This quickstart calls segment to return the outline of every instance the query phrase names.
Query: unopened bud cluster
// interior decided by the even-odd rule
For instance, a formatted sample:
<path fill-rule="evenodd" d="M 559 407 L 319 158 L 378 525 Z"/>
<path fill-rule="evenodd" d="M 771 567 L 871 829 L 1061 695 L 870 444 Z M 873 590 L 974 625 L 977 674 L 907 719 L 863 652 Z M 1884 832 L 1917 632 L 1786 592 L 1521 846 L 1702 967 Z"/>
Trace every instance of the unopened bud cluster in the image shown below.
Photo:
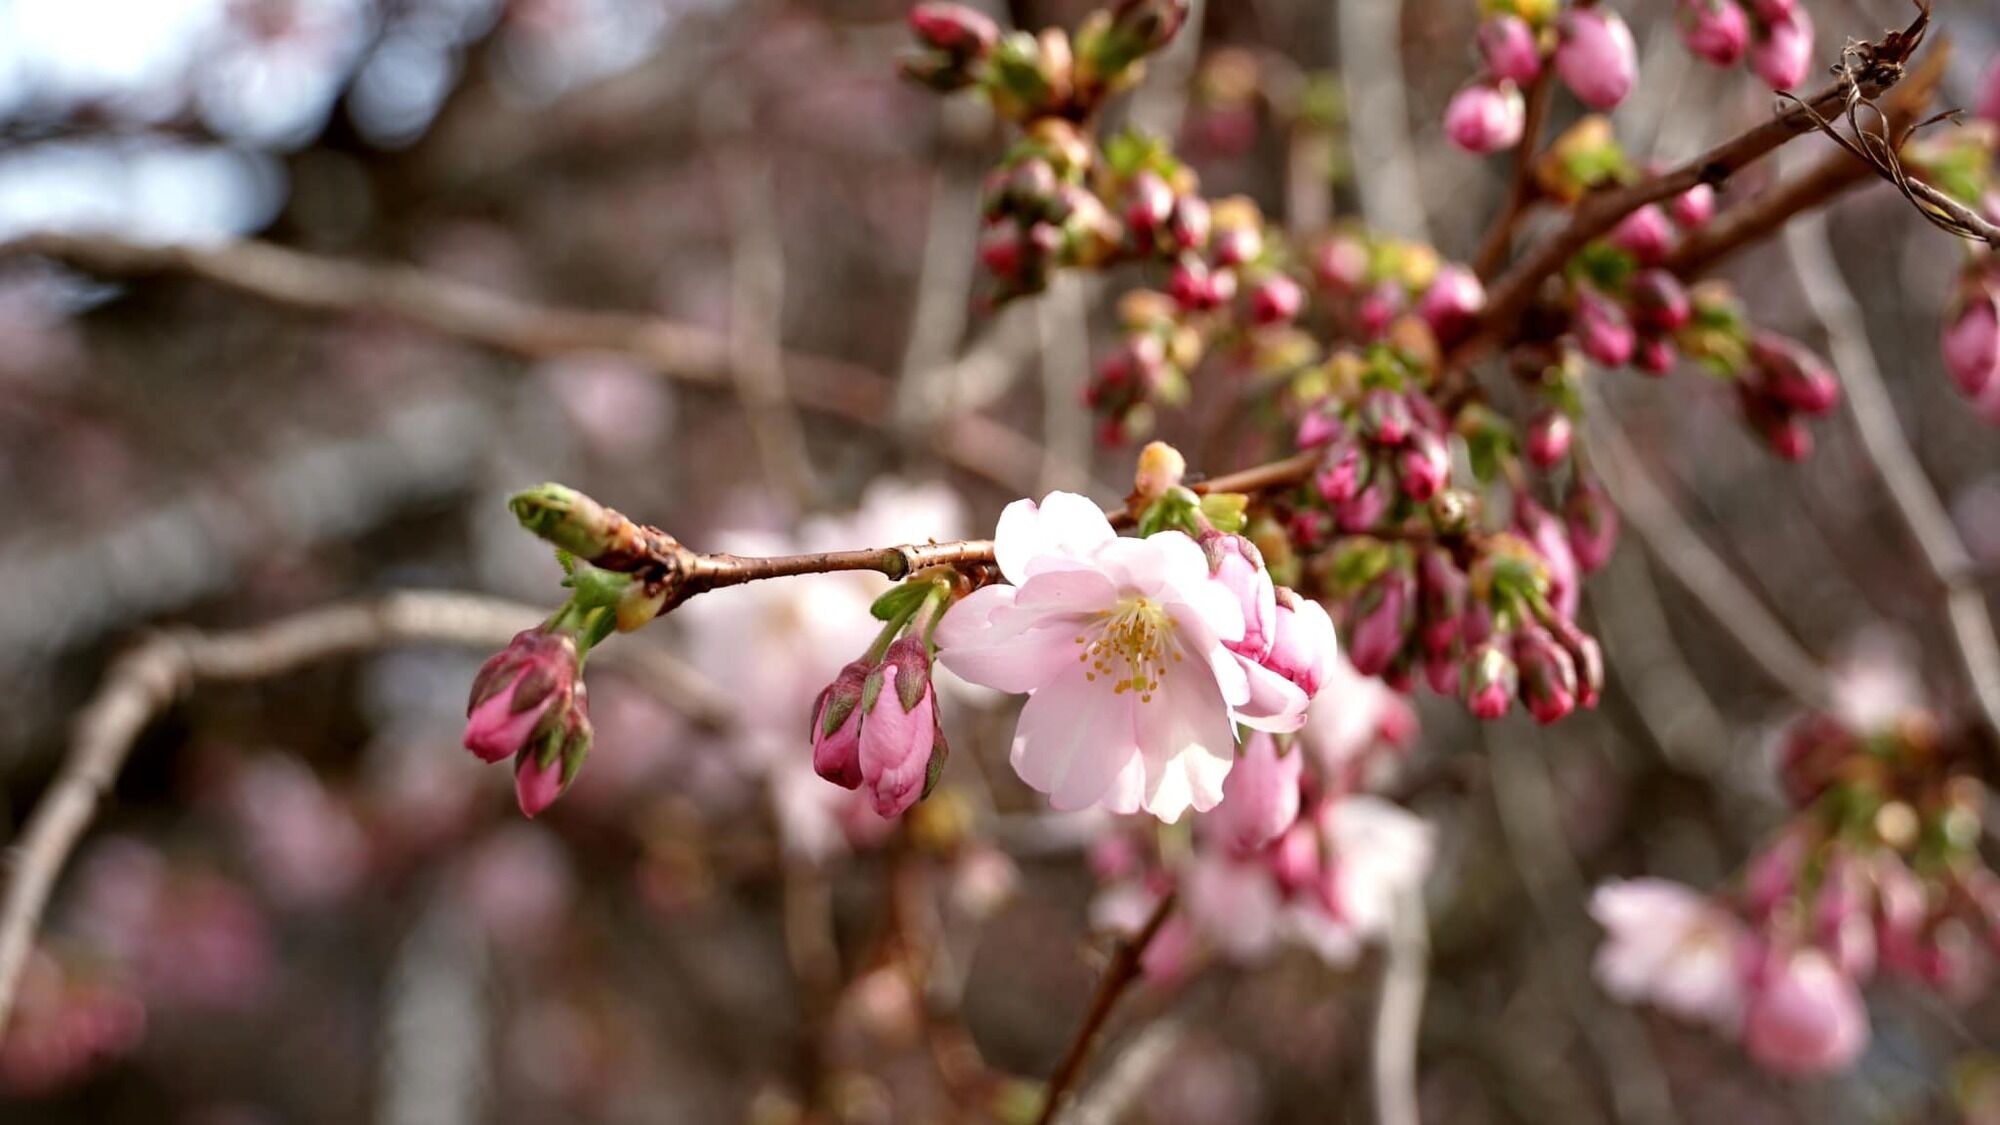
<path fill-rule="evenodd" d="M 875 813 L 885 818 L 898 817 L 934 790 L 949 753 L 939 716 L 932 676 L 934 649 L 930 636 L 953 591 L 947 579 L 921 575 L 895 588 L 876 602 L 876 614 L 887 622 L 877 640 L 863 656 L 845 666 L 814 702 L 810 738 L 814 769 L 822 778 L 846 789 L 865 789 Z"/>

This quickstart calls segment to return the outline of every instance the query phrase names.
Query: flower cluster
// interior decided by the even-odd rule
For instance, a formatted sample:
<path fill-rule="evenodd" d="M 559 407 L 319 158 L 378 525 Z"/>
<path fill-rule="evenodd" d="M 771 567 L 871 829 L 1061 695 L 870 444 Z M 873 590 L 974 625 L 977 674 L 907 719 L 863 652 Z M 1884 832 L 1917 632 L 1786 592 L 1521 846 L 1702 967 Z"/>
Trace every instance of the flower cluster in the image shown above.
<path fill-rule="evenodd" d="M 513 758 L 517 799 L 523 814 L 533 817 L 549 807 L 574 778 L 591 746 L 592 735 L 581 672 L 584 645 L 579 634 L 554 623 L 524 631 L 482 666 L 472 686 L 464 746 L 483 761 L 491 763 Z"/>
<path fill-rule="evenodd" d="M 1476 154 L 1491 154 L 1520 143 L 1526 118 L 1523 90 L 1542 78 L 1548 65 L 1581 102 L 1594 109 L 1611 109 L 1627 98 L 1637 80 L 1637 50 L 1631 31 L 1617 14 L 1592 8 L 1559 9 L 1554 0 L 1492 0 L 1482 5 L 1485 14 L 1475 40 L 1485 69 L 1454 95 L 1445 114 L 1445 133 L 1457 146 Z"/>
<path fill-rule="evenodd" d="M 953 589 L 948 576 L 928 576 L 898 586 L 876 602 L 875 614 L 887 621 L 880 635 L 864 656 L 846 665 L 815 701 L 812 714 L 811 741 L 814 770 L 823 778 L 846 789 L 865 788 L 876 814 L 886 818 L 900 815 L 933 790 L 950 751 L 940 723 L 931 673 L 933 654 L 932 635 Z"/>
<path fill-rule="evenodd" d="M 1336 966 L 1350 965 L 1365 944 L 1381 939 L 1401 902 L 1416 893 L 1430 866 L 1434 846 L 1430 827 L 1396 805 L 1357 791 L 1413 732 L 1406 704 L 1350 671 L 1341 670 L 1311 709 L 1306 726 L 1294 736 L 1255 732 L 1243 742 L 1219 805 L 1196 825 L 1190 844 L 1120 833 L 1099 842 L 1092 866 L 1104 886 L 1092 911 L 1099 928 L 1130 932 L 1168 890 L 1178 890 L 1185 909 L 1162 932 L 1143 967 L 1154 979 L 1171 980 L 1186 974 L 1193 958 L 1209 950 L 1240 964 L 1264 961 L 1286 946 L 1300 946 Z"/>
<path fill-rule="evenodd" d="M 1814 44 L 1814 27 L 1808 11 L 1796 0 L 1679 0 L 1677 16 L 1684 44 L 1692 54 L 1720 68 L 1733 67 L 1747 58 L 1755 74 L 1775 90 L 1790 90 L 1803 81 L 1809 71 Z"/>
<path fill-rule="evenodd" d="M 1969 751 L 1940 734 L 1926 712 L 1908 710 L 1868 729 L 1831 716 L 1807 716 L 1785 733 L 1778 764 L 1781 787 L 1795 810 L 1792 821 L 1771 846 L 1749 864 L 1738 888 L 1717 898 L 1655 878 L 1608 884 L 1597 891 L 1592 912 L 1608 932 L 1596 969 L 1607 990 L 1629 1002 L 1647 1002 L 1741 1038 L 1754 1061 L 1781 1074 L 1818 1073 L 1845 1068 L 1865 1049 L 1870 1030 L 1859 989 L 1879 972 L 1887 972 L 1958 998 L 1971 996 L 1987 977 L 2000 947 L 2000 879 L 1978 855 L 1983 795 L 1969 768 Z"/>

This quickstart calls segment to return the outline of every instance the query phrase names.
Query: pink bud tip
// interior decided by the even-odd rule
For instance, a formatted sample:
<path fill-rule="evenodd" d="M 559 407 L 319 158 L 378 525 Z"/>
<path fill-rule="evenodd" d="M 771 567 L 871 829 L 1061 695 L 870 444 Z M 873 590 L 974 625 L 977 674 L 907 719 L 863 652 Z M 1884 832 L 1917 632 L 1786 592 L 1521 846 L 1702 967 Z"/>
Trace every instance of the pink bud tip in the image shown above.
<path fill-rule="evenodd" d="M 1444 122 L 1446 134 L 1453 143 L 1471 154 L 1484 155 L 1507 149 L 1520 141 L 1524 127 L 1525 105 L 1519 90 L 1509 81 L 1500 84 L 1476 83 L 1460 90 L 1447 106 Z"/>
<path fill-rule="evenodd" d="M 1775 90 L 1791 90 L 1804 80 L 1810 68 L 1814 36 L 1814 29 L 1810 17 L 1802 8 L 1782 18 L 1767 22 L 1764 33 L 1751 50 L 1751 65 L 1756 74 Z"/>
<path fill-rule="evenodd" d="M 1515 15 L 1501 14 L 1482 21 L 1477 33 L 1478 47 L 1489 71 L 1496 77 L 1524 87 L 1537 78 L 1542 70 L 1542 58 L 1534 31 L 1526 21 Z"/>
<path fill-rule="evenodd" d="M 517 802 L 524 815 L 533 818 L 553 804 L 563 790 L 563 764 L 559 755 L 547 766 L 540 765 L 532 751 L 524 751 L 517 760 L 515 776 Z"/>
<path fill-rule="evenodd" d="M 1691 53 L 1718 67 L 1732 67 L 1742 59 L 1750 39 L 1750 23 L 1738 0 L 1680 0 L 1679 23 L 1683 41 Z"/>
<path fill-rule="evenodd" d="M 1629 29 L 1620 17 L 1594 8 L 1565 10 L 1558 24 L 1560 40 L 1555 57 L 1557 73 L 1583 103 L 1594 109 L 1610 109 L 1621 103 L 1630 93 L 1636 81 L 1637 47 Z"/>

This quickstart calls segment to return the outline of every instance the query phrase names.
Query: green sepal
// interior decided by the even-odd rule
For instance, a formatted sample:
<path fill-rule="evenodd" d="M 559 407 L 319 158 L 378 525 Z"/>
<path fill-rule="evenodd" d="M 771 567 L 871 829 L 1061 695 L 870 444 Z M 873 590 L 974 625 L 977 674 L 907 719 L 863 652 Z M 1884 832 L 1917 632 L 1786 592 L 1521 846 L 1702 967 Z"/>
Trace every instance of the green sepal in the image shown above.
<path fill-rule="evenodd" d="M 1210 493 L 1201 496 L 1199 506 L 1202 514 L 1215 529 L 1230 534 L 1240 533 L 1247 524 L 1249 497 L 1241 493 Z"/>
<path fill-rule="evenodd" d="M 927 764 L 925 784 L 919 799 L 925 799 L 931 796 L 941 778 L 949 753 L 948 744 L 940 726 L 934 723 L 934 738 L 930 757 Z"/>
<path fill-rule="evenodd" d="M 904 582 L 892 588 L 877 598 L 871 606 L 870 612 L 876 619 L 887 622 L 908 619 L 936 588 L 935 582 L 927 580 Z"/>

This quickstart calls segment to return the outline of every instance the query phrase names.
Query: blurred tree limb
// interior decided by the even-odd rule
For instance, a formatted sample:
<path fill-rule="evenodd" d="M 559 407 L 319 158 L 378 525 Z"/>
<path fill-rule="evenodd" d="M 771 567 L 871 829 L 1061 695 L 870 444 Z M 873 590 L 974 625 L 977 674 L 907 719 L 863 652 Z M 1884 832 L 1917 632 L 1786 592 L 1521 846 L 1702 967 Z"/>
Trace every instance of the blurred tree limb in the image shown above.
<path fill-rule="evenodd" d="M 315 255 L 256 240 L 226 241 L 203 246 L 151 244 L 110 236 L 43 233 L 0 244 L 0 258 L 27 255 L 44 257 L 86 272 L 121 278 L 166 273 L 186 275 L 287 307 L 316 312 L 388 316 L 490 350 L 534 359 L 592 351 L 621 355 L 678 382 L 724 391 L 736 386 L 734 351 L 728 334 L 644 314 L 604 312 L 540 305 L 405 266 L 367 263 Z M 893 406 L 891 382 L 863 366 L 827 357 L 780 353 L 790 398 L 807 411 L 874 428 L 885 424 Z M 963 415 L 940 422 L 930 444 L 936 454 L 954 466 L 1018 494 L 1030 491 L 1042 457 L 1036 442 L 979 415 Z"/>
<path fill-rule="evenodd" d="M 203 681 L 248 682 L 283 675 L 312 662 L 397 644 L 439 643 L 486 649 L 499 645 L 545 616 L 543 608 L 495 598 L 446 592 L 411 591 L 317 608 L 248 629 L 214 633 L 179 630 L 155 634 L 121 656 L 75 721 L 71 745 L 60 770 L 7 854 L 9 876 L 0 907 L 0 1034 L 5 1030 L 19 983 L 48 902 L 61 871 L 114 784 L 138 736 L 179 698 Z M 648 686 L 694 722 L 714 729 L 725 725 L 727 713 L 717 695 L 696 672 L 656 645 L 625 645 L 616 650 L 612 659 L 636 670 Z"/>

